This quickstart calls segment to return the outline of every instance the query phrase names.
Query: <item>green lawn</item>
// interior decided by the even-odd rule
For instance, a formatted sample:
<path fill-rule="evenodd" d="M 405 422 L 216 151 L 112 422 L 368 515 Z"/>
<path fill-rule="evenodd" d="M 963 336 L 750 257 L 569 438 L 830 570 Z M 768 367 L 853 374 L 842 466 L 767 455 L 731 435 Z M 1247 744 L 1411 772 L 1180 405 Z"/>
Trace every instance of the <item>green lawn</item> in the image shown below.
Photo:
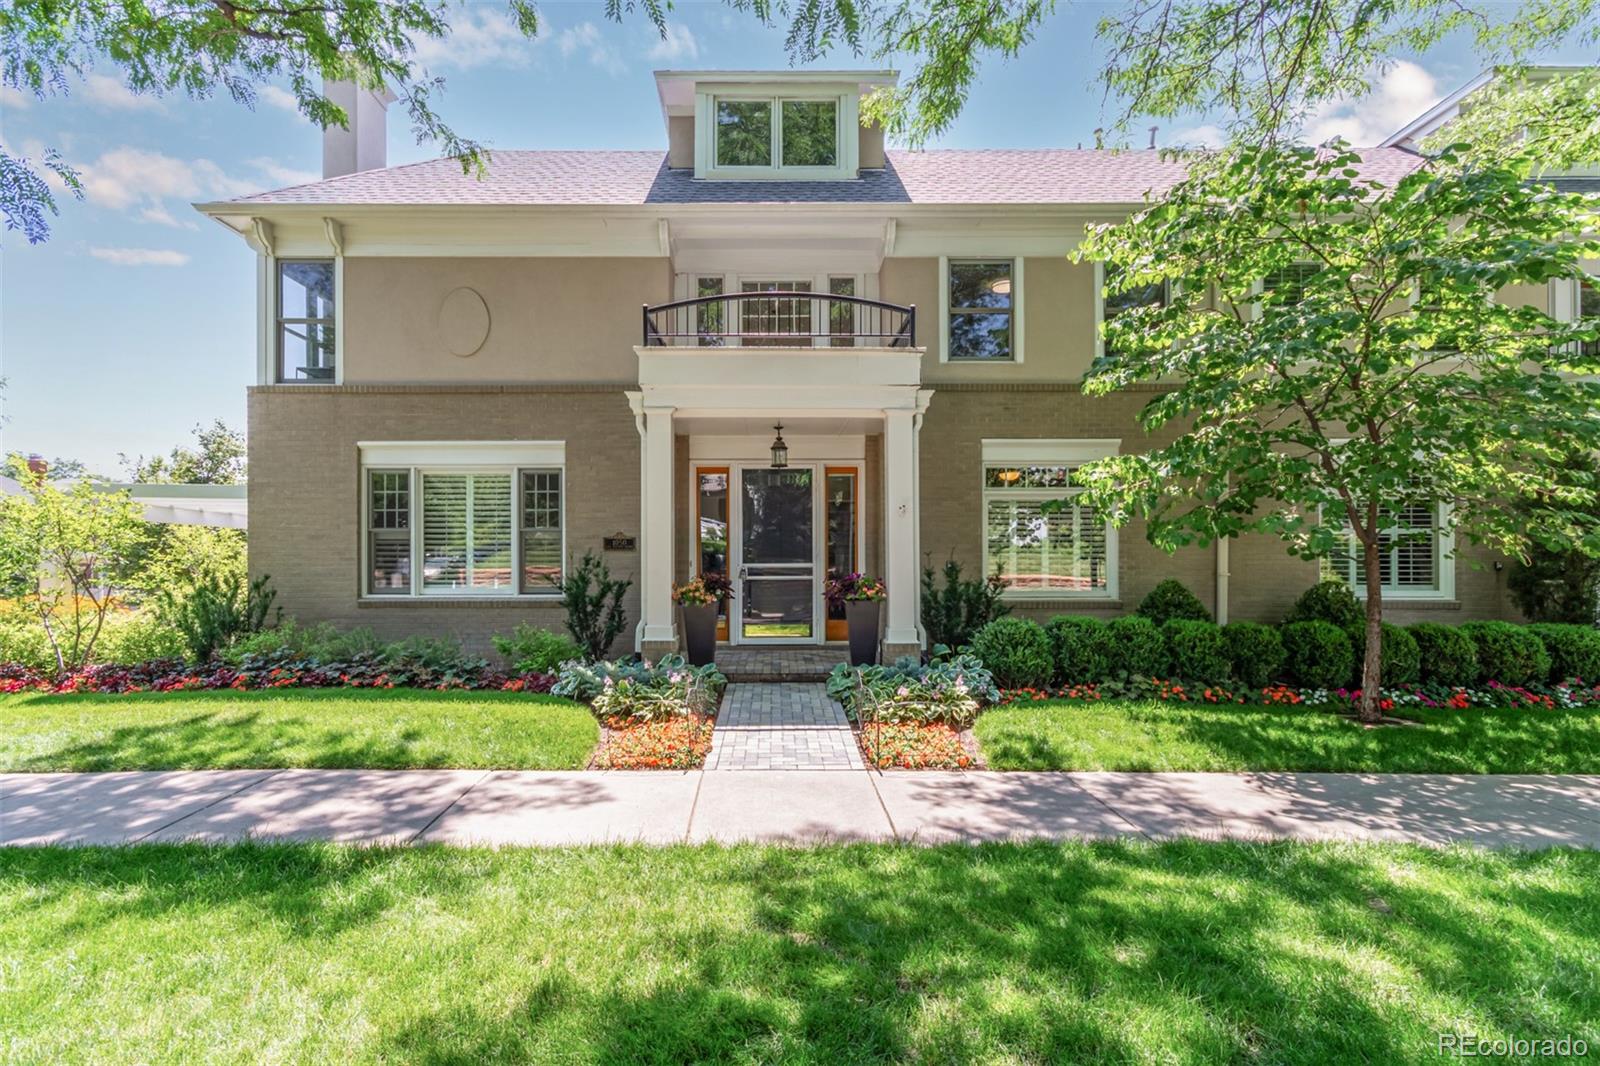
<path fill-rule="evenodd" d="M 13 1061 L 88 1062 L 956 1062 L 1434 1062 L 1437 1030 L 1536 1038 L 1570 1034 L 1600 1043 L 1600 852 L 1513 853 L 1349 845 L 1185 844 L 669 848 L 621 847 L 568 850 L 346 849 L 328 845 L 12 850 L 0 854 L 0 1028 Z"/>
<path fill-rule="evenodd" d="M 1248 770 L 1489 773 L 1600 773 L 1600 712 L 1532 710 L 1411 711 L 1421 725 L 1367 728 L 1325 709 L 1179 705 L 1142 701 L 1107 701 L 1098 703 L 1038 703 L 1007 706 L 984 713 L 975 729 L 990 767 L 1011 770 L 1243 771 Z"/>
<path fill-rule="evenodd" d="M 457 692 L 433 693 L 403 690 L 284 690 L 261 692 L 196 692 L 99 696 L 22 694 L 0 697 L 0 771 L 77 771 L 309 767 L 574 769 L 584 767 L 598 739 L 598 728 L 587 708 L 555 697 L 508 693 Z"/>

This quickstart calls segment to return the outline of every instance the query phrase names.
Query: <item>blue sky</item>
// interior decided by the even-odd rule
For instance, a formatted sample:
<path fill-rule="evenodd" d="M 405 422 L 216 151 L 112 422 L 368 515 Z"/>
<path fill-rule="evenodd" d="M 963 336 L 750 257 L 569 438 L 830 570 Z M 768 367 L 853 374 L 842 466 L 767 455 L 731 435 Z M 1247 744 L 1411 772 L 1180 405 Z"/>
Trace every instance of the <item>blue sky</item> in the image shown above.
<path fill-rule="evenodd" d="M 6 380 L 0 448 L 83 459 L 93 471 L 120 473 L 117 455 L 162 452 L 187 439 L 191 426 L 218 417 L 243 428 L 246 386 L 253 377 L 254 258 L 241 241 L 191 210 L 188 204 L 314 179 L 319 173 L 320 136 L 280 90 L 265 92 L 254 113 L 228 101 L 133 96 L 107 67 L 62 97 L 40 102 L 8 92 L 0 98 L 0 137 L 10 150 L 34 156 L 42 145 L 56 146 L 83 173 L 89 192 L 84 202 L 64 201 L 48 244 L 30 247 L 8 233 L 0 260 L 0 373 Z M 664 148 L 665 138 L 650 72 L 661 67 L 783 67 L 782 34 L 718 3 L 680 3 L 667 42 L 636 15 L 619 25 L 606 21 L 599 5 L 557 3 L 542 6 L 543 29 L 537 41 L 517 39 L 499 4 L 470 4 L 454 17 L 455 37 L 424 49 L 429 68 L 449 81 L 439 109 L 460 132 L 503 148 Z M 934 147 L 1040 147 L 1091 143 L 1101 116 L 1092 28 L 1104 5 L 1065 6 L 1017 61 L 988 64 L 963 116 Z M 1459 46 L 1394 68 L 1372 98 L 1331 109 L 1312 125 L 1316 139 L 1337 132 L 1360 144 L 1381 137 L 1477 72 L 1477 61 Z M 401 116 L 394 115 L 388 132 L 391 164 L 431 157 L 431 148 L 415 144 Z M 1199 122 L 1160 131 L 1161 144 L 1206 136 Z M 824 66 L 859 66 L 846 54 Z"/>

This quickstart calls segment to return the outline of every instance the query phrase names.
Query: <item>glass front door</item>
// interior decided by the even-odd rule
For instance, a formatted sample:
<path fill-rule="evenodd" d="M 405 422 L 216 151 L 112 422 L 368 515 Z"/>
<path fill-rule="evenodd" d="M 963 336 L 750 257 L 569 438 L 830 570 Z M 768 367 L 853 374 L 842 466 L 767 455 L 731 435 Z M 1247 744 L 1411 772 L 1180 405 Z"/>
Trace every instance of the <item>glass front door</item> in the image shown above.
<path fill-rule="evenodd" d="M 746 469 L 739 472 L 739 627 L 741 640 L 803 642 L 814 640 L 816 591 L 814 470 L 802 468 Z"/>

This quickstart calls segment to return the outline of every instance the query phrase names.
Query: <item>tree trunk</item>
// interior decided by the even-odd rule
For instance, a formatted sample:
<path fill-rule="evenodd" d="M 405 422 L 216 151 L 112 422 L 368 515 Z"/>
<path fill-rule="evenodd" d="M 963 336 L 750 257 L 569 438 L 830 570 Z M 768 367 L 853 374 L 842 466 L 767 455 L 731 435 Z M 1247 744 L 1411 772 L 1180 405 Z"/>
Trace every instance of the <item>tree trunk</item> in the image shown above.
<path fill-rule="evenodd" d="M 1360 697 L 1358 705 L 1358 716 L 1363 723 L 1374 723 L 1380 720 L 1381 674 L 1382 602 L 1380 545 L 1375 541 L 1363 543 L 1363 567 L 1366 590 L 1364 656 L 1361 666 Z"/>

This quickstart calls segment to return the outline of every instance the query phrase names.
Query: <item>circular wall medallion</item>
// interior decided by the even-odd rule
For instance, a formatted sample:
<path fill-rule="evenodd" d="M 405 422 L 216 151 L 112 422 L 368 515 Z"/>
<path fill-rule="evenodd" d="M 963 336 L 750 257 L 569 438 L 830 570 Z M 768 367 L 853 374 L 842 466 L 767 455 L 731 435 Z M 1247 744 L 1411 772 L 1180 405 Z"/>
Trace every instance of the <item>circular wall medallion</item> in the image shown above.
<path fill-rule="evenodd" d="M 483 298 L 472 288 L 462 287 L 454 290 L 445 297 L 439 309 L 438 328 L 445 347 L 455 356 L 467 357 L 476 353 L 486 341 L 490 328 L 490 316 Z"/>

